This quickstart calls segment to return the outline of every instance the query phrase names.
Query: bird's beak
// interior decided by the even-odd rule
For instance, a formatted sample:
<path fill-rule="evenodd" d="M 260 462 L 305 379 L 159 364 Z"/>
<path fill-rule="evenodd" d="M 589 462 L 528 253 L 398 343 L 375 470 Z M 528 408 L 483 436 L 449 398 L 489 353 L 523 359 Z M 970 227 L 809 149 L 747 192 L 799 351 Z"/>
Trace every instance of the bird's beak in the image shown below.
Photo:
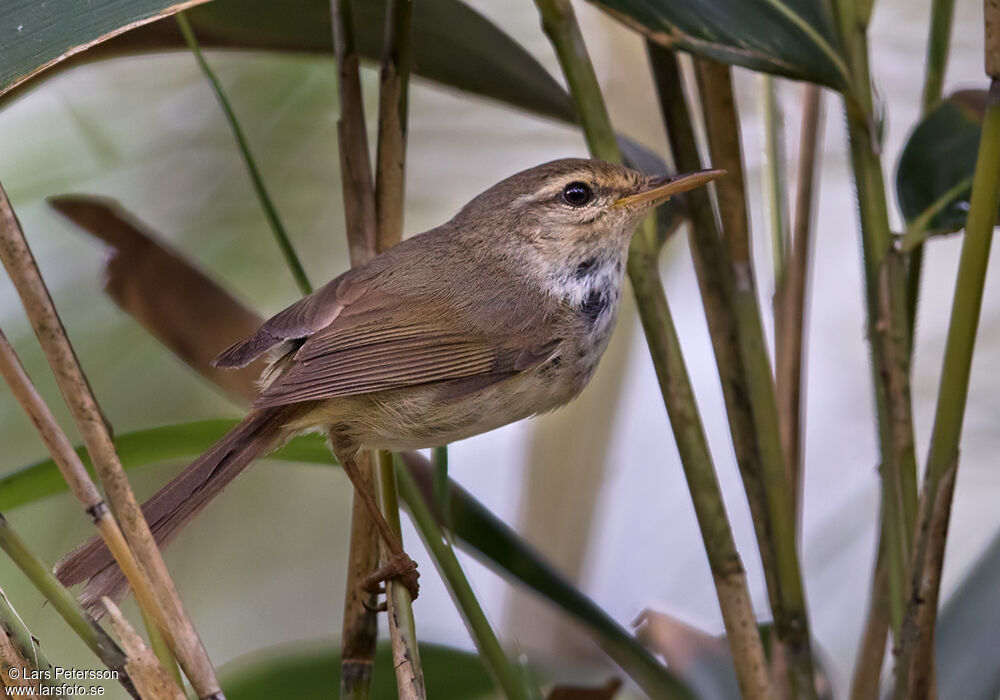
<path fill-rule="evenodd" d="M 651 209 L 667 200 L 670 196 L 702 186 L 726 174 L 726 170 L 710 169 L 679 175 L 650 179 L 637 193 L 629 195 L 614 201 L 613 206 L 620 207 Z"/>

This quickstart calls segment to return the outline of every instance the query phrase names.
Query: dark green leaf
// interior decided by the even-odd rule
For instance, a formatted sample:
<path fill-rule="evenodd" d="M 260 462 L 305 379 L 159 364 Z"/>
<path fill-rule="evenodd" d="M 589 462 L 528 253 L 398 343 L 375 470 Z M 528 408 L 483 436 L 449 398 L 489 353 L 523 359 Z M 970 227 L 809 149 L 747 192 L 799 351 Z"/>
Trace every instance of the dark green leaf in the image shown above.
<path fill-rule="evenodd" d="M 938 697 L 968 700 L 995 700 L 1000 694 L 1000 607 L 997 603 L 1000 586 L 1000 536 L 997 536 L 944 605 L 940 613 L 935 636 L 935 650 L 937 666 Z"/>
<path fill-rule="evenodd" d="M 969 90 L 956 92 L 944 100 L 919 123 L 910 136 L 901 155 L 896 176 L 897 197 L 901 211 L 911 230 L 911 243 L 929 235 L 954 232 L 964 227 L 970 199 L 972 178 L 976 162 L 986 98 L 986 91 Z"/>
<path fill-rule="evenodd" d="M 33 0 L 3 0 L 0 4 L 0 95 L 54 64 L 118 33 L 176 12 L 181 5 L 192 5 L 192 2 L 177 3 L 166 0 L 89 0 L 84 8 L 75 0 L 50 0 L 44 3 Z"/>
<path fill-rule="evenodd" d="M 831 21 L 826 12 L 823 0 L 700 0 L 696 2 L 678 2 L 674 0 L 591 0 L 659 43 L 727 63 L 756 70 L 819 83 L 841 90 L 849 84 L 847 66 L 840 54 Z"/>
<path fill-rule="evenodd" d="M 412 74 L 436 83 L 501 101 L 546 117 L 571 122 L 575 120 L 575 109 L 569 95 L 523 47 L 477 12 L 457 0 L 424 0 L 414 4 L 412 23 Z M 332 55 L 332 36 L 329 0 L 289 0 L 280 3 L 269 0 L 218 0 L 185 13 L 203 47 L 285 51 Z M 187 48 L 174 21 L 158 22 L 124 34 L 80 57 L 80 62 L 126 54 Z M 360 54 L 369 59 L 380 60 L 384 33 L 384 2 L 354 2 L 356 43 Z"/>
<path fill-rule="evenodd" d="M 202 453 L 238 422 L 234 420 L 207 420 L 160 427 L 115 435 L 114 441 L 123 466 L 127 470 L 165 461 L 192 457 Z M 0 478 L 0 512 L 68 490 L 52 459 L 47 459 L 28 465 Z M 274 455 L 275 459 L 309 463 L 334 464 L 333 458 L 319 435 L 306 435 L 294 440 Z M 83 447 L 78 447 L 76 451 L 93 475 L 89 457 Z"/>
<path fill-rule="evenodd" d="M 678 681 L 630 634 L 595 603 L 566 580 L 512 530 L 460 486 L 452 482 L 450 486 L 453 533 L 461 546 L 489 566 L 522 583 L 553 603 L 590 630 L 607 654 L 620 665 L 649 693 L 665 699 L 691 697 L 684 685 Z M 196 455 L 204 451 L 234 425 L 235 421 L 216 420 L 186 423 L 117 435 L 114 439 L 124 468 L 128 470 L 160 461 Z M 47 460 L 24 467 L 0 480 L 0 512 L 67 489 L 54 464 Z M 307 435 L 294 439 L 273 458 L 309 463 L 332 464 L 332 458 L 319 435 Z M 432 503 L 433 471 L 428 462 L 414 453 L 404 453 L 404 459 L 425 491 L 425 497 Z"/>
<path fill-rule="evenodd" d="M 229 663 L 221 671 L 223 689 L 230 700 L 273 700 L 277 698 L 294 698 L 298 700 L 327 700 L 337 695 L 340 667 L 339 650 L 328 648 L 307 648 L 273 649 L 255 653 Z M 438 645 L 421 643 L 419 651 L 428 697 L 467 700 L 492 696 L 496 691 L 482 661 L 474 654 Z M 371 696 L 372 700 L 395 700 L 397 692 L 390 648 L 382 644 L 376 653 Z"/>

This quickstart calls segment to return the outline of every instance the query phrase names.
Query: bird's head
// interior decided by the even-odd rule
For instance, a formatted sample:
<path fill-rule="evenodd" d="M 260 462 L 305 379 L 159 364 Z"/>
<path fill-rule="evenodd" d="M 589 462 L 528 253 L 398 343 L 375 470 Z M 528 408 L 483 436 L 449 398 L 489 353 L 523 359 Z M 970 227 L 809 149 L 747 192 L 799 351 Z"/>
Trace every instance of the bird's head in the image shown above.
<path fill-rule="evenodd" d="M 484 226 L 496 236 L 515 236 L 557 254 L 561 247 L 568 253 L 582 245 L 626 246 L 642 216 L 674 195 L 703 185 L 723 175 L 724 170 L 708 170 L 665 177 L 647 175 L 626 167 L 598 160 L 578 159 L 562 159 L 543 164 L 516 174 L 500 182 L 473 199 L 458 216 L 463 223 Z"/>

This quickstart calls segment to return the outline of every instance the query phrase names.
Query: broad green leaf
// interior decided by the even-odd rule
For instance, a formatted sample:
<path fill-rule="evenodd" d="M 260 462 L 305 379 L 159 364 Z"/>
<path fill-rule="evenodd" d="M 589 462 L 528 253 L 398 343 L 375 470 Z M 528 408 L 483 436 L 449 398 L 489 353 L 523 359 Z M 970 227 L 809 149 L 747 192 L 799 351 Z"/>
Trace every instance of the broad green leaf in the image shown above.
<path fill-rule="evenodd" d="M 849 85 L 848 70 L 840 52 L 831 20 L 827 15 L 823 0 L 700 0 L 692 2 L 678 2 L 674 0 L 590 0 L 659 43 L 723 62 L 756 70 L 814 82 L 843 91 Z"/>
<path fill-rule="evenodd" d="M 532 55 L 487 19 L 458 0 L 422 0 L 414 5 L 412 23 L 412 74 L 442 85 L 504 102 L 531 112 L 566 122 L 575 121 L 575 108 L 567 93 Z M 332 54 L 332 36 L 329 0 L 288 0 L 280 3 L 269 0 L 219 0 L 185 13 L 203 47 Z M 79 61 L 168 49 L 187 49 L 174 21 L 153 23 L 122 35 L 79 57 Z M 367 59 L 380 60 L 384 35 L 384 2 L 354 1 L 355 34 L 359 53 Z"/>
<path fill-rule="evenodd" d="M 1000 607 L 997 603 L 1000 589 L 1000 536 L 997 536 L 948 599 L 940 612 L 935 637 L 935 645 L 938 697 L 968 700 L 995 700 L 1000 694 Z"/>
<path fill-rule="evenodd" d="M 233 661 L 221 669 L 221 684 L 229 700 L 273 700 L 277 698 L 294 698 L 298 700 L 327 700 L 336 696 L 339 685 L 340 658 L 338 648 L 304 648 L 299 647 L 263 650 Z M 467 700 L 495 696 L 495 687 L 481 660 L 475 654 L 439 645 L 420 643 L 419 651 L 428 697 Z M 372 700 L 395 700 L 397 692 L 389 645 L 380 645 L 376 653 L 371 695 Z"/>
<path fill-rule="evenodd" d="M 189 0 L 181 3 L 162 0 L 90 0 L 83 6 L 75 0 L 50 0 L 44 3 L 33 0 L 4 0 L 0 5 L 0 94 L 27 80 L 55 64 L 115 35 L 156 20 L 206 0 Z"/>
<path fill-rule="evenodd" d="M 539 115 L 576 124 L 576 111 L 570 96 L 536 59 L 507 34 L 459 0 L 424 0 L 414 5 L 412 29 L 413 74 L 437 84 L 500 101 Z M 330 5 L 327 0 L 291 0 L 282 4 L 261 0 L 217 0 L 185 12 L 204 48 L 268 50 L 332 55 Z M 149 24 L 116 37 L 66 63 L 67 68 L 76 63 L 117 56 L 173 49 L 188 50 L 173 20 Z M 354 12 L 356 41 L 361 56 L 379 61 L 384 34 L 384 2 L 356 2 Z M 663 159 L 646 147 L 622 135 L 618 141 L 630 165 L 646 172 L 666 174 L 667 167 Z"/>
<path fill-rule="evenodd" d="M 896 176 L 897 200 L 909 228 L 903 247 L 910 247 L 928 236 L 953 232 L 964 228 L 971 192 L 972 178 L 976 163 L 982 122 L 987 96 L 985 90 L 958 91 L 945 99 L 918 124 L 908 139 L 900 158 Z"/>
<path fill-rule="evenodd" d="M 691 697 L 686 687 L 671 674 L 627 631 L 594 602 L 563 577 L 512 530 L 460 486 L 452 482 L 450 486 L 453 533 L 461 547 L 501 574 L 519 581 L 556 605 L 591 631 L 598 643 L 649 695 L 666 699 Z M 235 421 L 217 420 L 186 423 L 117 435 L 114 439 L 124 468 L 129 470 L 165 460 L 196 456 L 205 450 L 235 425 Z M 27 466 L 0 479 L 0 512 L 67 490 L 53 462 L 45 460 Z M 333 460 L 320 435 L 306 435 L 295 439 L 274 455 L 275 459 L 329 465 Z M 432 466 L 417 453 L 404 453 L 404 458 L 424 490 L 424 497 L 433 504 Z"/>

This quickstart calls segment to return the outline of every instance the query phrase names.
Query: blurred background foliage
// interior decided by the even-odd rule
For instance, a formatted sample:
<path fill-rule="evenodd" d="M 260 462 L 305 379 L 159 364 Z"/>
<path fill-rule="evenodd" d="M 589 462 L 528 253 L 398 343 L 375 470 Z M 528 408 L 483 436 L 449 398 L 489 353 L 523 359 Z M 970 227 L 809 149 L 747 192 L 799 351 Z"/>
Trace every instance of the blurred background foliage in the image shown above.
<path fill-rule="evenodd" d="M 52 194 L 85 193 L 111 196 L 261 314 L 274 313 L 299 296 L 293 280 L 282 265 L 219 107 L 190 55 L 184 51 L 125 58 L 79 66 L 21 94 L 0 111 L 0 172 L 98 397 L 118 433 L 184 421 L 239 416 L 242 409 L 183 366 L 101 292 L 103 247 L 58 216 L 45 202 Z M 624 626 L 649 607 L 716 635 L 723 628 L 691 502 L 634 311 L 627 306 L 611 349 L 593 385 L 574 408 L 465 441 L 451 447 L 450 475 L 541 551 Z M 868 598 L 880 500 L 854 194 L 840 114 L 831 106 L 824 132 L 809 323 L 802 552 L 812 630 L 837 697 L 845 695 Z M 276 697 L 235 690 L 267 687 L 264 670 L 245 656 L 261 649 L 312 642 L 291 664 L 327 659 L 340 626 L 351 492 L 339 470 L 271 459 L 254 468 L 177 540 L 165 557 L 216 664 L 245 678 L 229 697 Z M 335 73 L 332 57 L 226 51 L 208 54 L 246 131 L 274 199 L 312 280 L 329 280 L 348 266 L 340 203 Z M 972 643 L 985 653 L 1000 646 L 1000 625 L 992 624 L 1000 551 L 993 541 L 1000 526 L 997 417 L 1000 413 L 1000 302 L 990 281 L 977 346 L 944 579 L 943 601 L 957 588 L 964 596 L 948 603 L 939 630 L 940 697 L 998 697 L 998 662 L 959 665 Z M 508 174 L 550 159 L 587 153 L 579 130 L 559 119 L 559 100 L 532 108 L 547 118 L 415 78 L 411 85 L 405 231 L 412 234 L 440 224 L 471 197 Z M 685 237 L 675 235 L 663 260 L 663 274 L 758 613 L 768 609 L 750 516 L 727 434 L 725 412 Z M 506 642 L 557 678 L 601 680 L 615 669 L 572 622 L 460 553 L 478 596 Z M 920 78 L 929 2 L 879 1 L 870 32 L 876 89 L 887 109 L 884 162 L 894 165 L 920 112 Z M 641 38 L 587 3 L 576 5 L 616 128 L 660 155 L 668 153 Z M 917 435 L 929 435 L 960 238 L 936 239 L 926 258 L 912 381 Z M 6 559 L 0 559 L 0 583 L 52 659 L 85 668 L 96 663 Z M 5 513 L 50 563 L 89 532 L 84 517 L 64 493 Z M 464 624 L 406 522 L 404 538 L 425 575 L 415 611 L 421 640 L 471 650 Z M 959 0 L 945 91 L 982 86 L 982 4 Z M 524 47 L 554 76 L 562 75 L 532 4 L 513 0 L 467 1 Z M 64 426 L 70 423 L 12 288 L 5 277 L 0 280 L 0 322 Z M 10 395 L 0 391 L 0 475 L 41 458 L 44 449 Z M 735 70 L 742 121 L 750 200 L 759 204 L 763 140 L 756 74 Z M 429 650 L 424 660 L 431 697 L 475 697 L 481 673 L 474 658 Z M 186 462 L 177 460 L 132 473 L 138 495 L 148 495 Z M 433 664 L 470 669 L 466 690 L 433 694 Z M 771 255 L 766 235 L 754 236 L 762 308 L 770 308 Z M 799 123 L 798 90 L 781 80 L 778 95 L 788 124 Z M 377 73 L 361 71 L 373 134 Z M 912 215 L 903 194 L 891 217 L 900 232 Z M 766 231 L 763 205 L 752 206 L 754 231 Z M 796 159 L 795 129 L 789 129 L 788 161 Z M 827 65 L 822 80 L 837 85 L 837 70 Z M 990 557 L 959 587 L 983 552 Z"/>

